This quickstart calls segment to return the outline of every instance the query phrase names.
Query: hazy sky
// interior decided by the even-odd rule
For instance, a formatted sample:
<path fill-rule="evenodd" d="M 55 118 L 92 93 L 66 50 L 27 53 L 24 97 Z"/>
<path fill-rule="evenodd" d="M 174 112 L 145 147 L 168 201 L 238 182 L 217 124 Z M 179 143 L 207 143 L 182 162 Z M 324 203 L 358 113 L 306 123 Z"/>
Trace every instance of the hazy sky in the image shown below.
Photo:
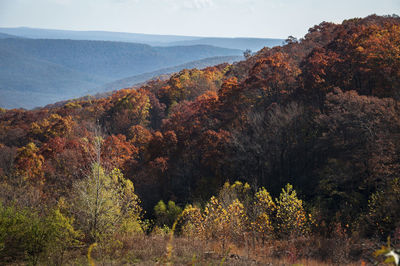
<path fill-rule="evenodd" d="M 0 0 L 0 27 L 8 27 L 23 26 L 58 29 L 85 30 L 99 30 L 159 34 L 192 35 L 199 36 L 262 37 L 279 37 L 284 38 L 290 35 L 301 37 L 307 32 L 308 28 L 323 21 L 340 22 L 344 19 L 355 17 L 362 17 L 374 13 L 381 15 L 388 14 L 400 14 L 400 0 L 256 0 Z"/>

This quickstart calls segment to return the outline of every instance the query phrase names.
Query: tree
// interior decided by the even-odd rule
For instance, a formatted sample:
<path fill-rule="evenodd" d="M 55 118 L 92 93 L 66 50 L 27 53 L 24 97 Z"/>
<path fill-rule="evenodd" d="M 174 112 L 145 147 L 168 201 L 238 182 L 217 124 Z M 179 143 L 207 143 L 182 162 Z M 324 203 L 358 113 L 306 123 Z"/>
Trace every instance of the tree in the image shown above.
<path fill-rule="evenodd" d="M 17 149 L 17 155 L 15 159 L 15 163 L 18 174 L 22 176 L 25 181 L 29 181 L 35 184 L 40 184 L 44 182 L 43 178 L 44 176 L 42 168 L 44 161 L 44 157 L 39 154 L 39 149 L 35 144 L 31 142 L 24 147 Z"/>
<path fill-rule="evenodd" d="M 367 224 L 361 225 L 362 229 L 366 231 L 365 234 L 370 236 L 376 234 L 384 239 L 388 236 L 394 236 L 396 228 L 398 231 L 400 227 L 400 178 L 395 178 L 389 182 L 383 189 L 372 194 L 369 200 L 368 205 L 368 212 L 365 218 Z"/>
<path fill-rule="evenodd" d="M 296 87 L 297 77 L 301 72 L 293 58 L 289 56 L 289 54 L 281 52 L 276 53 L 267 57 L 259 59 L 249 72 L 249 76 L 244 83 L 245 88 L 244 92 L 247 96 L 252 104 L 257 104 L 262 106 L 267 105 L 272 102 L 282 102 L 288 95 L 292 94 Z"/>
<path fill-rule="evenodd" d="M 73 228 L 73 218 L 68 217 L 64 215 L 59 207 L 55 209 L 47 216 L 46 221 L 47 226 L 49 229 L 49 240 L 46 249 L 49 259 L 51 259 L 54 264 L 61 265 L 64 263 L 64 255 L 67 250 L 79 244 L 80 244 L 81 233 Z"/>
<path fill-rule="evenodd" d="M 306 212 L 304 211 L 303 204 L 302 200 L 298 199 L 296 192 L 291 184 L 287 184 L 285 188 L 283 188 L 278 200 L 276 199 L 277 204 L 276 219 L 277 219 L 278 235 L 286 237 L 291 236 L 298 236 L 306 234 L 309 230 L 309 226 L 307 222 Z"/>
<path fill-rule="evenodd" d="M 368 199 L 375 193 L 385 189 L 392 180 L 398 177 L 400 166 L 398 159 L 400 123 L 396 100 L 390 99 L 381 99 L 369 96 L 363 96 L 354 91 L 345 92 L 336 88 L 332 93 L 327 93 L 324 112 L 315 118 L 321 133 L 318 146 L 322 148 L 323 159 L 317 171 L 319 177 L 317 191 L 319 195 L 318 201 L 323 212 L 329 209 L 329 213 L 325 213 L 326 218 L 339 219 L 343 224 L 352 224 L 360 214 L 359 210 L 368 208 Z"/>
<path fill-rule="evenodd" d="M 0 202 L 0 255 L 4 260 L 1 262 L 11 262 L 21 260 L 28 260 L 30 264 L 37 265 L 41 258 L 48 263 L 48 259 L 54 259 L 52 263 L 62 264 L 64 251 L 79 243 L 80 234 L 72 227 L 73 220 L 65 216 L 61 213 L 59 208 L 52 209 L 48 213 L 40 215 L 36 210 L 24 208 L 18 208 L 14 206 L 4 206 Z"/>
<path fill-rule="evenodd" d="M 142 90 L 122 90 L 114 94 L 108 107 L 108 109 L 102 117 L 101 122 L 111 133 L 128 135 L 131 126 L 138 125 L 147 125 L 149 121 L 150 111 L 150 101 L 149 96 L 147 92 Z"/>
<path fill-rule="evenodd" d="M 74 202 L 73 211 L 80 227 L 84 232 L 90 241 L 94 242 L 103 240 L 106 237 L 121 229 L 128 230 L 132 230 L 136 232 L 141 231 L 140 226 L 141 210 L 138 198 L 135 193 L 131 181 L 125 179 L 122 174 L 118 169 L 114 169 L 110 174 L 105 173 L 102 167 L 97 164 L 93 164 L 91 174 L 82 180 L 77 182 L 74 187 L 76 194 Z M 127 223 L 135 228 L 126 228 Z"/>
<path fill-rule="evenodd" d="M 129 141 L 127 141 L 125 135 L 120 134 L 116 135 L 112 135 L 106 138 L 102 146 L 102 160 L 103 164 L 107 169 L 111 169 L 115 168 L 122 169 L 125 163 L 129 160 L 136 158 L 138 154 L 138 149 Z"/>
<path fill-rule="evenodd" d="M 251 204 L 250 193 L 250 188 L 248 184 L 244 184 L 240 182 L 236 182 L 231 186 L 227 181 L 221 190 L 217 198 L 213 196 L 207 204 L 204 211 L 204 230 L 206 239 L 215 239 L 221 241 L 223 250 L 225 250 L 226 246 L 229 242 L 235 243 L 239 245 L 243 244 L 245 234 L 248 229 L 248 217 L 246 212 L 248 207 L 247 204 Z M 244 202 L 244 204 L 238 199 L 240 198 Z"/>
<path fill-rule="evenodd" d="M 164 202 L 164 201 L 160 200 L 154 208 L 154 212 L 156 217 L 156 221 L 159 226 L 163 226 L 165 225 L 171 227 L 178 217 L 182 212 L 182 209 L 178 206 L 172 201 L 168 201 L 168 202 L 167 206 Z"/>
<path fill-rule="evenodd" d="M 274 228 L 273 220 L 276 214 L 276 205 L 272 198 L 267 190 L 264 187 L 259 189 L 255 195 L 254 205 L 253 210 L 253 220 L 251 224 L 252 229 L 260 235 L 263 241 L 272 235 Z"/>
<path fill-rule="evenodd" d="M 36 122 L 32 123 L 31 128 L 31 134 L 36 138 L 42 141 L 45 141 L 51 138 L 56 136 L 63 137 L 70 133 L 74 125 L 72 117 L 68 116 L 63 117 L 57 114 L 51 114 L 50 116 L 44 119 L 38 123 Z"/>
<path fill-rule="evenodd" d="M 105 237 L 112 235 L 115 232 L 122 229 L 128 229 L 126 226 L 127 223 L 136 228 L 136 232 L 141 231 L 140 227 L 141 209 L 137 195 L 135 194 L 133 185 L 131 181 L 124 178 L 120 170 L 115 168 L 109 174 L 104 170 L 101 164 L 101 147 L 104 140 L 97 134 L 94 140 L 95 161 L 91 164 L 91 171 L 81 180 L 77 181 L 74 185 L 74 190 L 76 194 L 73 200 L 73 211 L 80 227 L 86 235 L 88 241 L 93 242 L 100 241 Z"/>
<path fill-rule="evenodd" d="M 398 99 L 399 94 L 397 89 L 400 83 L 400 53 L 399 44 L 400 38 L 398 34 L 400 28 L 399 24 L 389 20 L 382 23 L 369 23 L 366 19 L 366 23 L 361 22 L 357 23 L 349 21 L 344 25 L 337 27 L 336 32 L 336 37 L 328 44 L 323 47 L 318 47 L 312 51 L 302 63 L 303 72 L 302 76 L 303 88 L 310 96 L 318 98 L 320 107 L 324 100 L 323 96 L 337 87 L 343 90 L 356 90 L 359 94 L 376 96 L 381 97 L 393 97 Z"/>
<path fill-rule="evenodd" d="M 118 224 L 120 216 L 120 211 L 117 199 L 112 187 L 111 180 L 108 175 L 105 174 L 103 168 L 97 164 L 93 164 L 92 168 L 92 172 L 88 175 L 83 180 L 79 181 L 74 185 L 74 189 L 77 195 L 73 206 L 75 215 L 80 227 L 89 239 L 89 241 L 97 242 L 97 241 L 106 235 L 113 232 Z"/>
<path fill-rule="evenodd" d="M 245 58 L 246 59 L 250 58 L 252 54 L 252 51 L 250 49 L 246 49 L 243 53 L 243 55 Z"/>
<path fill-rule="evenodd" d="M 194 238 L 198 238 L 202 239 L 205 237 L 204 218 L 203 214 L 199 208 L 195 206 L 193 206 L 189 204 L 185 208 L 182 213 L 180 218 L 182 225 L 181 230 L 183 235 L 189 237 Z"/>
<path fill-rule="evenodd" d="M 285 40 L 286 44 L 290 44 L 297 43 L 298 41 L 296 37 L 289 35 L 291 36 L 287 36 L 289 37 Z"/>

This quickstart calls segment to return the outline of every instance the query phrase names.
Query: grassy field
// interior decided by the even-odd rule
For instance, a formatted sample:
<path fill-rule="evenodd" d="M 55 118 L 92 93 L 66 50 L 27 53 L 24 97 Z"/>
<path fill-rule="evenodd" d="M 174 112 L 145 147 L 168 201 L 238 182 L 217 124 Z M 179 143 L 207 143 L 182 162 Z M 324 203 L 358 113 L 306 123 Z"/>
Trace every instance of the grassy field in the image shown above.
<path fill-rule="evenodd" d="M 95 246 L 92 250 L 89 262 L 87 252 L 83 253 L 84 249 L 68 252 L 65 264 L 72 265 L 117 265 L 357 265 L 369 264 L 373 262 L 368 260 L 369 249 L 366 244 L 358 246 L 356 244 L 353 249 L 345 243 L 340 243 L 336 240 L 326 241 L 326 242 L 315 240 L 305 239 L 282 241 L 273 241 L 264 243 L 264 245 L 260 243 L 254 247 L 245 244 L 240 247 L 233 245 L 228 245 L 223 250 L 220 242 L 208 242 L 180 237 L 175 238 L 171 241 L 170 236 L 143 236 L 132 238 L 122 238 L 114 243 L 109 243 Z M 352 253 L 363 245 L 364 249 L 358 251 L 365 253 L 367 260 L 352 260 Z M 167 252 L 167 246 L 172 243 L 172 249 L 170 253 Z M 326 245 L 327 250 L 323 253 L 324 246 L 321 245 Z"/>

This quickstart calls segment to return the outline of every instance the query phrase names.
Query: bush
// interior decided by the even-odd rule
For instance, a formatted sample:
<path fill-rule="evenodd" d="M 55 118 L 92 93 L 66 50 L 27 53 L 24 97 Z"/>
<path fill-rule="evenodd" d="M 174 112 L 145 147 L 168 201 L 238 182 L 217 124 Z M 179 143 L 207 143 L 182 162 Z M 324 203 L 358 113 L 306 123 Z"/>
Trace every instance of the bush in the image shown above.
<path fill-rule="evenodd" d="M 172 201 L 168 201 L 168 202 L 167 206 L 161 199 L 154 208 L 154 212 L 156 217 L 156 223 L 158 226 L 162 226 L 167 225 L 165 226 L 171 227 L 175 221 L 182 212 L 182 209 L 178 206 Z"/>
<path fill-rule="evenodd" d="M 395 178 L 389 181 L 385 188 L 382 190 L 378 191 L 371 195 L 368 206 L 369 207 L 369 211 L 366 216 L 366 223 L 361 225 L 362 229 L 364 230 L 366 235 L 370 236 L 375 233 L 384 240 L 388 236 L 395 236 L 396 227 L 400 226 L 400 178 Z"/>
<path fill-rule="evenodd" d="M 18 209 L 12 206 L 5 207 L 0 203 L 0 257 L 4 258 L 4 262 L 23 261 L 29 261 L 30 264 L 36 265 L 39 261 L 40 257 L 45 254 L 57 257 L 58 263 L 62 263 L 63 254 L 65 250 L 76 244 L 79 234 L 73 228 L 71 224 L 72 220 L 66 217 L 57 209 L 53 210 L 47 215 L 39 215 L 38 212 L 26 209 Z"/>

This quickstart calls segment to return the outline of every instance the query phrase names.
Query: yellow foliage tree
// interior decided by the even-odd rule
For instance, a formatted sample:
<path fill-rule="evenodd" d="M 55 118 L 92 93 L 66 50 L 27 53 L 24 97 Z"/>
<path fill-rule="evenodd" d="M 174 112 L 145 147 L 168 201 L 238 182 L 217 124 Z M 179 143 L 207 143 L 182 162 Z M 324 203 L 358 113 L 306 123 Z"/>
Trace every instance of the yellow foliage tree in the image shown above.
<path fill-rule="evenodd" d="M 44 141 L 50 138 L 56 137 L 57 136 L 62 137 L 70 133 L 73 127 L 75 122 L 73 121 L 71 116 L 67 116 L 63 117 L 57 114 L 51 114 L 50 116 L 43 120 L 39 122 L 35 122 L 31 124 L 31 128 L 30 130 L 32 135 L 39 139 Z"/>
<path fill-rule="evenodd" d="M 277 205 L 276 217 L 277 221 L 277 231 L 278 235 L 285 237 L 290 236 L 296 236 L 305 235 L 310 229 L 307 219 L 306 213 L 304 209 L 302 200 L 297 198 L 297 194 L 292 185 L 287 184 L 285 188 L 281 192 L 279 199 L 276 199 Z"/>
<path fill-rule="evenodd" d="M 109 174 L 105 173 L 103 169 L 100 165 L 95 163 L 92 168 L 92 172 L 85 178 L 77 182 L 74 187 L 76 193 L 73 208 L 77 222 L 80 227 L 90 240 L 95 242 L 111 236 L 114 232 L 129 233 L 134 233 L 141 232 L 140 221 L 140 216 L 141 210 L 138 197 L 134 192 L 134 188 L 132 182 L 124 178 L 120 170 L 115 169 Z"/>
<path fill-rule="evenodd" d="M 247 230 L 248 217 L 247 216 L 244 205 L 237 199 L 236 199 L 226 207 L 224 208 L 220 201 L 216 198 L 212 197 L 206 207 L 204 213 L 204 221 L 205 239 L 212 239 L 221 241 L 223 250 L 226 248 L 226 243 L 230 241 L 235 243 L 242 244 L 244 237 L 244 235 Z"/>
<path fill-rule="evenodd" d="M 187 205 L 183 211 L 181 215 L 182 227 L 182 234 L 187 237 L 204 239 L 204 236 L 205 231 L 204 224 L 204 217 L 200 209 L 197 207 L 191 205 Z"/>
<path fill-rule="evenodd" d="M 29 181 L 37 184 L 41 184 L 44 182 L 43 177 L 44 179 L 44 174 L 42 169 L 44 160 L 43 156 L 39 154 L 39 148 L 32 142 L 23 147 L 18 149 L 18 152 L 15 161 L 16 168 L 17 170 L 17 174 L 21 176 L 25 181 Z"/>
<path fill-rule="evenodd" d="M 265 188 L 261 188 L 255 195 L 255 198 L 253 210 L 254 219 L 251 223 L 251 227 L 253 231 L 258 233 L 261 237 L 263 241 L 267 238 L 270 237 L 273 232 L 273 227 L 272 220 L 275 214 L 276 210 L 276 205 L 269 193 Z"/>

